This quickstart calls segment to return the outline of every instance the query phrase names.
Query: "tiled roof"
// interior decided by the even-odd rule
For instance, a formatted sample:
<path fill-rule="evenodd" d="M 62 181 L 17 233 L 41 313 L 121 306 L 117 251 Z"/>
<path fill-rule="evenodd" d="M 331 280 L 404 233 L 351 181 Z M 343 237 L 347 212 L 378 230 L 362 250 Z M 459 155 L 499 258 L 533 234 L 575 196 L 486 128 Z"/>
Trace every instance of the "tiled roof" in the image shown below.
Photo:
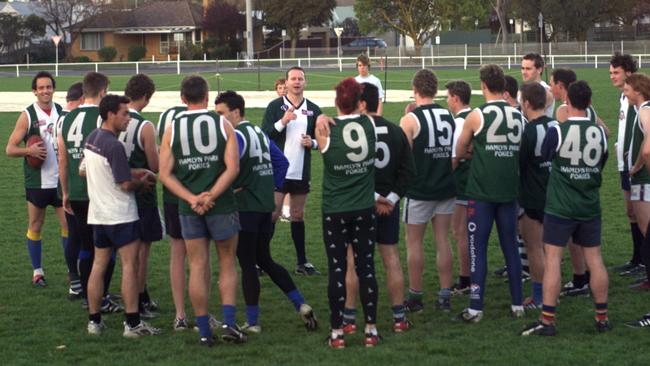
<path fill-rule="evenodd" d="M 158 1 L 154 2 L 148 2 L 138 8 L 125 10 L 111 10 L 103 13 L 89 20 L 83 30 L 102 29 L 119 29 L 142 28 L 163 28 L 194 27 L 201 28 L 203 13 L 201 4 L 194 4 L 187 1 Z"/>

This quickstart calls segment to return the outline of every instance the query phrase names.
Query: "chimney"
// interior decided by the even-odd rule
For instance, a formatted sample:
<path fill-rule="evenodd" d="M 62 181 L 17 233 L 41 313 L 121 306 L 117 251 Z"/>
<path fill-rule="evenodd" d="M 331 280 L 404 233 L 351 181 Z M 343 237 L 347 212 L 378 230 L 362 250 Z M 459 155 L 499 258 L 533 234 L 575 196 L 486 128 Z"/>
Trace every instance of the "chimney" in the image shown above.
<path fill-rule="evenodd" d="M 205 17 L 207 13 L 207 9 L 209 5 L 210 1 L 211 0 L 202 0 L 203 12 L 204 17 Z"/>

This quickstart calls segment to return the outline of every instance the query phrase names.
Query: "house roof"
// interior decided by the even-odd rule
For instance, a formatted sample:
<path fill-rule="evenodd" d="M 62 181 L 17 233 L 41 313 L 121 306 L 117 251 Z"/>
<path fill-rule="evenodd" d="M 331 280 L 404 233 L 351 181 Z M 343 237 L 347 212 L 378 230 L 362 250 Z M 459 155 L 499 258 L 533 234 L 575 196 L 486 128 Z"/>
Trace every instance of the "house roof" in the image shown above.
<path fill-rule="evenodd" d="M 123 34 L 132 33 L 163 33 L 178 32 L 202 28 L 203 10 L 201 4 L 194 4 L 187 1 L 158 1 L 154 2 L 148 2 L 138 8 L 125 10 L 111 10 L 103 13 L 91 19 L 85 24 L 83 32 L 104 31 L 112 31 Z"/>
<path fill-rule="evenodd" d="M 0 2 L 0 13 L 9 13 L 24 16 L 28 16 L 34 14 L 38 15 L 42 17 L 44 12 L 43 8 L 38 3 L 32 2 L 19 2 L 16 1 L 12 2 Z"/>

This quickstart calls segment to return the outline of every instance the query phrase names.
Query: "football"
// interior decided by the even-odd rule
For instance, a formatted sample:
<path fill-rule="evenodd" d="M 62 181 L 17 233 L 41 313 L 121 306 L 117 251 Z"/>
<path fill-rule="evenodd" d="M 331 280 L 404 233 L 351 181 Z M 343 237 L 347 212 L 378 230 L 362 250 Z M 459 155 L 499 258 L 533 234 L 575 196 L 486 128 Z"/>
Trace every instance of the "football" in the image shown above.
<path fill-rule="evenodd" d="M 44 159 L 41 159 L 36 157 L 30 156 L 25 156 L 27 163 L 30 167 L 37 169 L 40 169 L 44 162 Z M 33 145 L 44 141 L 42 139 L 39 135 L 33 135 L 28 138 L 28 139 L 25 146 L 29 147 Z"/>

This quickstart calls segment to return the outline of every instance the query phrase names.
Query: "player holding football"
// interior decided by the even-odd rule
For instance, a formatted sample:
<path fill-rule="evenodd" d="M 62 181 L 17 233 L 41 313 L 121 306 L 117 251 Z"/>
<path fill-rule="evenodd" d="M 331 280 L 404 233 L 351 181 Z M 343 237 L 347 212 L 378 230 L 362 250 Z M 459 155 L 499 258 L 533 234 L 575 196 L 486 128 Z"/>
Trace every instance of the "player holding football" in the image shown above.
<path fill-rule="evenodd" d="M 61 106 L 52 101 L 56 86 L 55 78 L 50 73 L 42 71 L 36 74 L 32 80 L 32 90 L 37 100 L 25 109 L 18 118 L 13 131 L 8 140 L 6 148 L 6 154 L 11 157 L 23 157 L 23 165 L 28 216 L 27 247 L 33 269 L 32 284 L 38 287 L 47 287 L 41 262 L 42 252 L 41 232 L 45 220 L 46 206 L 53 206 L 60 223 L 62 244 L 65 249 L 68 236 L 68 230 L 61 202 L 57 194 L 58 176 L 58 167 L 54 146 L 56 142 L 54 138 L 56 123 L 62 110 Z M 38 136 L 42 140 L 29 146 L 21 147 L 31 136 Z M 41 167 L 34 167 L 28 163 L 28 158 L 43 160 Z"/>

